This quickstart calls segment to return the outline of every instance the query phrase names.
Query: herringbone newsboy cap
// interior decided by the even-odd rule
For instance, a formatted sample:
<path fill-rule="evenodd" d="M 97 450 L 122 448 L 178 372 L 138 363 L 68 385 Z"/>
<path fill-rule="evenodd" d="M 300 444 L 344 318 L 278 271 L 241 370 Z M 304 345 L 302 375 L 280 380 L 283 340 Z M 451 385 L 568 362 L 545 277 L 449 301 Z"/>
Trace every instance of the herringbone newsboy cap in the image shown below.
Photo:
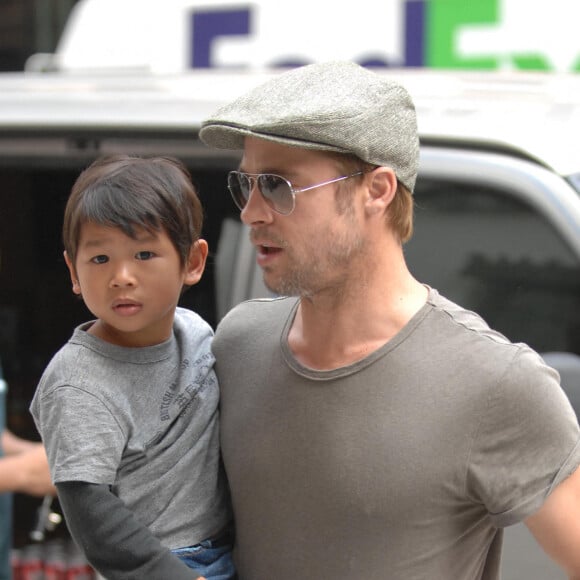
<path fill-rule="evenodd" d="M 266 82 L 219 109 L 201 125 L 200 137 L 206 144 L 216 148 L 236 150 L 243 149 L 245 136 L 251 136 L 291 146 L 353 154 L 371 164 L 392 167 L 399 180 L 413 192 L 418 166 L 419 146 L 415 108 L 411 98 L 406 89 L 397 82 L 354 63 L 339 61 L 313 64 L 293 69 L 275 76 Z"/>

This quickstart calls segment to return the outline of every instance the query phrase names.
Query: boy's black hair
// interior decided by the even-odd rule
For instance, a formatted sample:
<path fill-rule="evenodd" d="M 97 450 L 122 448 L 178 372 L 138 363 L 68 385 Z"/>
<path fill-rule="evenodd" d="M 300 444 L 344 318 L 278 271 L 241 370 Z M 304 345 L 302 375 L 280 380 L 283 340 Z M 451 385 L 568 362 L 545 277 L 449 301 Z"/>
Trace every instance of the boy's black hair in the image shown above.
<path fill-rule="evenodd" d="M 117 227 L 132 238 L 136 238 L 136 230 L 143 228 L 151 232 L 165 230 L 179 254 L 182 265 L 186 264 L 192 245 L 200 238 L 203 219 L 203 210 L 187 169 L 179 160 L 169 157 L 157 157 L 145 158 L 121 155 L 98 158 L 80 174 L 72 188 L 65 210 L 63 226 L 63 241 L 65 249 L 73 264 L 75 263 L 81 227 L 85 223 L 90 222 L 100 225 Z"/>

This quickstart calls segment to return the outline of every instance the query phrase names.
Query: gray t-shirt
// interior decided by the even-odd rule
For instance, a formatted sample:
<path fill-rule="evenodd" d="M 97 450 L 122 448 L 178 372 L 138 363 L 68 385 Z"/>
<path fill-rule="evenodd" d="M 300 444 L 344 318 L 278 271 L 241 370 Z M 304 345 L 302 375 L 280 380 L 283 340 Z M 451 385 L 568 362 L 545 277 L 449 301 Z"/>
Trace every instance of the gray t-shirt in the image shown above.
<path fill-rule="evenodd" d="M 219 325 L 213 345 L 221 391 L 222 454 L 231 488 L 236 526 L 236 559 L 240 580 L 318 580 L 322 578 L 378 580 L 440 579 L 467 580 L 498 578 L 502 527 L 521 521 L 538 510 L 550 492 L 580 464 L 579 428 L 574 412 L 559 385 L 557 375 L 526 345 L 513 343 L 490 329 L 478 316 L 455 305 L 431 290 L 426 304 L 393 339 L 363 360 L 332 371 L 313 371 L 296 361 L 286 343 L 297 302 L 295 298 L 250 301 L 235 308 Z"/>
<path fill-rule="evenodd" d="M 159 345 L 142 348 L 126 348 L 110 344 L 86 332 L 91 323 L 78 327 L 69 341 L 54 357 L 43 374 L 31 406 L 32 413 L 47 450 L 53 482 L 79 481 L 111 485 L 113 491 L 168 548 L 191 546 L 217 533 L 230 521 L 226 485 L 220 465 L 218 414 L 219 393 L 211 350 L 212 330 L 196 313 L 183 309 L 177 309 L 172 337 Z"/>

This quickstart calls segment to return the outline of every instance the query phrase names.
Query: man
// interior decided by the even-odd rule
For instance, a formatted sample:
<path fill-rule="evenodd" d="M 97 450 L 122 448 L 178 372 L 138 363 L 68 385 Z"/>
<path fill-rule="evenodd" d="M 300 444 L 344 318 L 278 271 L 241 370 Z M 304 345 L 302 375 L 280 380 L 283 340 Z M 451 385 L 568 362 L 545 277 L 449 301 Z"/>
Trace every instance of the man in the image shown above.
<path fill-rule="evenodd" d="M 13 434 L 7 429 L 0 430 L 0 520 L 1 524 L 0 533 L 0 580 L 7 580 L 12 577 L 10 566 L 10 556 L 12 533 L 12 511 L 11 492 L 23 493 L 36 496 L 55 495 L 56 491 L 51 483 L 47 459 L 42 444 L 21 439 Z"/>
<path fill-rule="evenodd" d="M 214 343 L 221 389 L 222 451 L 233 499 L 237 538 L 237 564 L 241 580 L 339 579 L 498 579 L 503 527 L 524 520 L 540 544 L 574 578 L 580 578 L 580 454 L 578 423 L 553 371 L 526 345 L 514 345 L 473 314 L 452 303 L 412 277 L 405 262 L 403 246 L 412 231 L 412 196 L 418 165 L 418 140 L 414 105 L 404 88 L 353 63 L 324 63 L 285 72 L 219 110 L 202 125 L 201 139 L 212 147 L 243 150 L 239 171 L 230 173 L 227 183 L 253 241 L 267 287 L 286 298 L 244 302 L 220 323 Z"/>
<path fill-rule="evenodd" d="M 10 580 L 12 576 L 11 563 L 12 533 L 12 493 L 16 492 L 36 496 L 55 495 L 56 491 L 51 482 L 46 454 L 42 443 L 25 440 L 13 434 L 6 426 L 6 404 L 7 384 L 3 377 L 2 367 L 0 363 L 0 580 Z"/>
<path fill-rule="evenodd" d="M 6 429 L 1 432 L 0 449 L 4 451 L 4 456 L 0 458 L 0 493 L 11 492 L 21 493 L 35 496 L 56 495 L 56 491 L 51 482 L 46 454 L 42 443 L 21 439 Z"/>

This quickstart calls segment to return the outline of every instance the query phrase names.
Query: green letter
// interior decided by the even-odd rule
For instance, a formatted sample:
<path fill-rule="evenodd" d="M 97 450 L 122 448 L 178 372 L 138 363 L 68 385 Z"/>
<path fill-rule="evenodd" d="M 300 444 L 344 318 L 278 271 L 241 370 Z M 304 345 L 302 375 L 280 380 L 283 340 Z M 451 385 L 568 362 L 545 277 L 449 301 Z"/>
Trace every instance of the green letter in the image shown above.
<path fill-rule="evenodd" d="M 553 70 L 546 58 L 538 54 L 513 54 L 511 58 L 515 66 L 518 70 L 533 71 L 549 71 Z"/>
<path fill-rule="evenodd" d="M 457 31 L 463 24 L 491 24 L 498 23 L 498 0 L 431 0 L 426 4 L 427 14 L 426 50 L 425 61 L 427 66 L 436 68 L 475 69 L 498 69 L 498 59 L 492 57 L 470 58 L 463 58 L 457 55 L 455 46 Z"/>

